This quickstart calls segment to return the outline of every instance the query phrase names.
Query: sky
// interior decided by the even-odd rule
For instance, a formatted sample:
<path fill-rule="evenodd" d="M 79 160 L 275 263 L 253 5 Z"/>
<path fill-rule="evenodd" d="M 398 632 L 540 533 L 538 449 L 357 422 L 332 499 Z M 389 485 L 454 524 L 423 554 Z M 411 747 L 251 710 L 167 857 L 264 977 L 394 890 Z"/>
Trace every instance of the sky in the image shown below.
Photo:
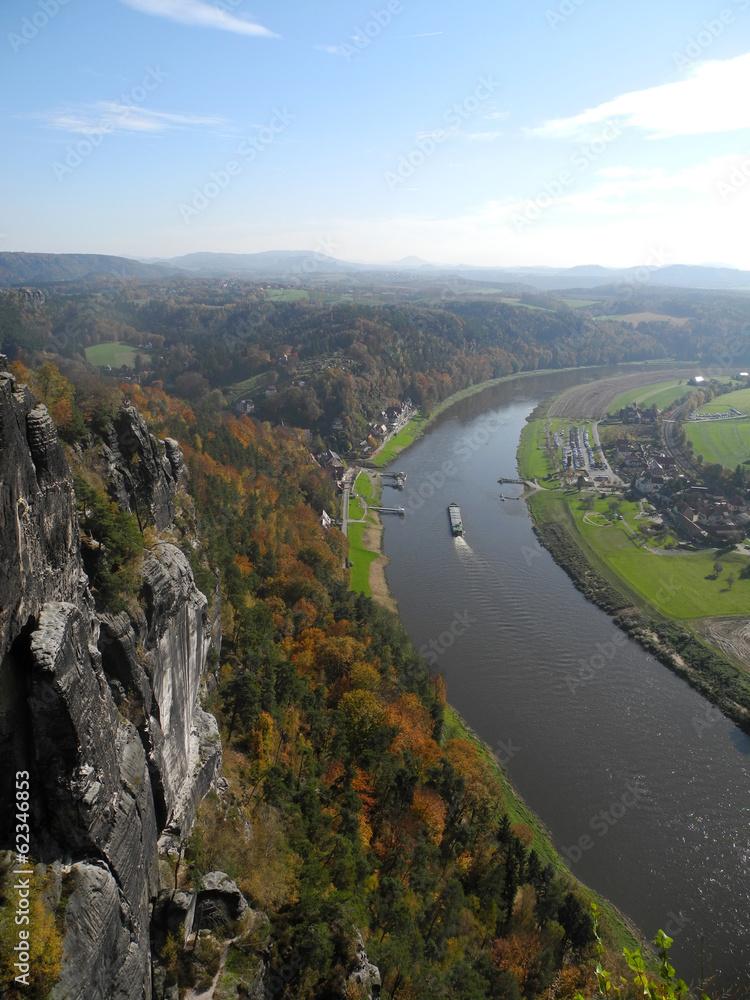
<path fill-rule="evenodd" d="M 388 262 L 414 255 L 435 263 L 504 266 L 643 265 L 715 263 L 750 268 L 750 0 L 275 0 L 3 0 L 0 10 L 0 112 L 4 134 L 0 150 L 0 251 L 119 254 L 147 259 L 203 251 L 247 253 L 272 250 L 311 250 L 346 260 Z"/>

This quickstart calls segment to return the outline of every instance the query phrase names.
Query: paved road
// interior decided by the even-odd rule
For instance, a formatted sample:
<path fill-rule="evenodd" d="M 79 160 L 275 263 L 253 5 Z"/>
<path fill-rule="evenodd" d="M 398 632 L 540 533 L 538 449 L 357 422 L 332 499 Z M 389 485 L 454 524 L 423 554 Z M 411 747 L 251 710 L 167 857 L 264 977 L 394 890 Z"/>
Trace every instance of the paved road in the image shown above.
<path fill-rule="evenodd" d="M 591 470 L 591 475 L 605 471 L 612 480 L 614 484 L 624 485 L 622 480 L 615 473 L 605 458 L 606 470 Z M 598 425 L 599 427 L 599 421 L 595 421 L 592 425 L 592 432 L 595 444 L 603 457 L 604 455 L 599 436 Z"/>
<path fill-rule="evenodd" d="M 345 486 L 343 494 L 342 507 L 342 532 L 346 537 L 348 534 L 348 514 L 350 490 L 348 486 Z"/>

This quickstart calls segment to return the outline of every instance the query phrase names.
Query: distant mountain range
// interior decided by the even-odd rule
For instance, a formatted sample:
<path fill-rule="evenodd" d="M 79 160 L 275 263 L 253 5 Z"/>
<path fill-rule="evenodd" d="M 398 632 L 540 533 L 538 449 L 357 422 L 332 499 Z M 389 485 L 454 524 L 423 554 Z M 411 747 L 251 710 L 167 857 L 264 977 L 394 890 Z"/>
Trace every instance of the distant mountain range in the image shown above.
<path fill-rule="evenodd" d="M 2 252 L 0 256 L 0 287 L 28 284 L 45 284 L 78 280 L 89 277 L 107 275 L 145 279 L 161 277 L 175 273 L 174 267 L 160 263 L 145 264 L 137 260 L 100 254 L 62 254 Z"/>
<path fill-rule="evenodd" d="M 750 290 L 750 272 L 724 266 L 704 265 L 669 265 L 657 268 L 606 268 L 599 265 L 581 265 L 569 268 L 535 267 L 484 267 L 436 264 L 411 256 L 390 264 L 377 264 L 339 260 L 326 254 L 304 251 L 270 251 L 261 253 L 245 254 L 199 252 L 166 259 L 137 260 L 107 255 L 84 254 L 0 253 L 0 286 L 58 283 L 100 276 L 107 276 L 148 280 L 186 275 L 300 282 L 329 275 L 367 277 L 374 283 L 401 279 L 447 280 L 455 276 L 467 281 L 513 285 L 541 291 L 586 290 L 626 284 L 643 287 L 669 287 L 687 289 Z"/>

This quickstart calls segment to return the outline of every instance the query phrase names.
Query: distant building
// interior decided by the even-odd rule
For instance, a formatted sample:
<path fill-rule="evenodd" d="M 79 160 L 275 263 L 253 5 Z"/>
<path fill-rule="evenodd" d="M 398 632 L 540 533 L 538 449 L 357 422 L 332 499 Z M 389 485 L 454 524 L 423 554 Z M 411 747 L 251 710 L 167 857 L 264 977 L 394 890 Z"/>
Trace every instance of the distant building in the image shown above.
<path fill-rule="evenodd" d="M 255 403 L 250 399 L 240 399 L 235 405 L 236 412 L 240 414 L 245 414 L 247 415 L 252 414 L 255 410 Z"/>
<path fill-rule="evenodd" d="M 698 375 L 696 375 L 689 380 L 688 384 L 694 386 L 700 385 L 705 382 L 705 377 Z"/>
<path fill-rule="evenodd" d="M 331 526 L 332 520 L 325 510 L 323 510 L 320 519 L 321 526 L 326 530 Z"/>

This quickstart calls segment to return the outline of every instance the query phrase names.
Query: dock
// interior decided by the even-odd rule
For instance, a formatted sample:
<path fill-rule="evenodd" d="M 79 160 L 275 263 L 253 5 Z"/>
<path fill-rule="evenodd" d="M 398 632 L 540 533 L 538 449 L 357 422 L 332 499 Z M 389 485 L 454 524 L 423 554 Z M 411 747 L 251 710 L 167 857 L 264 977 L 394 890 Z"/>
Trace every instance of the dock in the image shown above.
<path fill-rule="evenodd" d="M 400 471 L 402 472 L 390 473 L 381 473 L 381 483 L 385 480 L 390 480 L 389 484 L 395 489 L 402 491 L 404 490 L 407 477 L 407 473 Z"/>
<path fill-rule="evenodd" d="M 401 516 L 405 516 L 405 508 L 403 507 L 394 508 L 386 507 L 373 506 L 369 506 L 368 510 L 372 510 L 381 513 L 395 514 Z"/>

